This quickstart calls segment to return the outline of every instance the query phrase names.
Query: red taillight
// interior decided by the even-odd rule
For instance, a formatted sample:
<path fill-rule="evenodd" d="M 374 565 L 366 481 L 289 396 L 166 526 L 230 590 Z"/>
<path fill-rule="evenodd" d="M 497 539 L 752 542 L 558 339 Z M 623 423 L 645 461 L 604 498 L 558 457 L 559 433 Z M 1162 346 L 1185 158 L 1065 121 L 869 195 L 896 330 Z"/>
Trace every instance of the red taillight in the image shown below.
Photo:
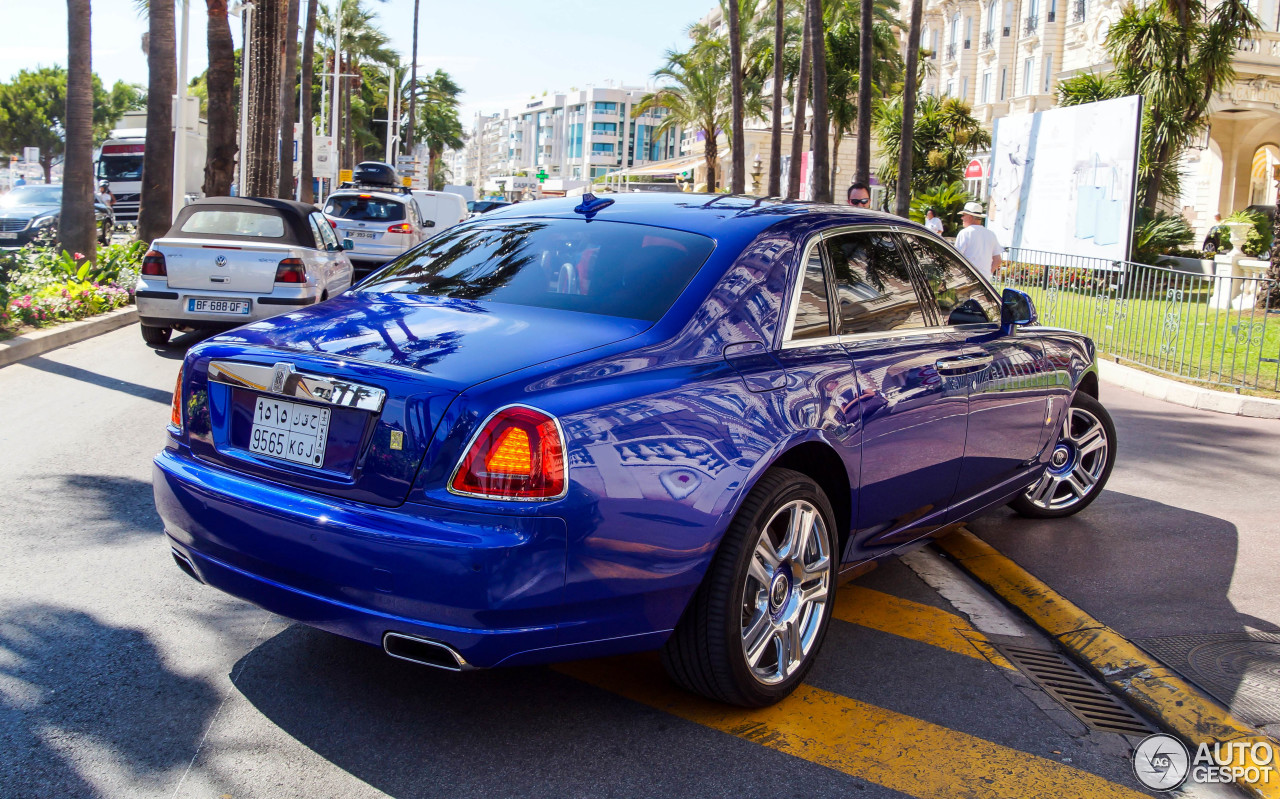
<path fill-rule="evenodd" d="M 407 234 L 412 232 L 412 228 L 410 224 L 406 223 L 398 223 L 400 224 L 395 224 L 388 227 L 388 232 L 393 233 L 403 233 Z"/>
<path fill-rule="evenodd" d="M 181 433 L 183 427 L 182 420 L 182 369 L 180 368 L 176 383 L 171 405 L 171 426 Z"/>
<path fill-rule="evenodd" d="M 297 258 L 287 258 L 280 261 L 277 268 L 275 279 L 275 283 L 296 284 L 301 284 L 306 283 L 306 273 L 302 260 Z"/>
<path fill-rule="evenodd" d="M 538 410 L 521 406 L 511 406 L 496 413 L 486 422 L 465 453 L 451 481 L 450 490 L 456 493 L 494 498 L 529 499 L 550 499 L 562 496 L 566 489 L 566 472 L 564 448 L 559 427 L 554 418 Z"/>
<path fill-rule="evenodd" d="M 336 229 L 337 225 L 335 220 L 329 219 L 329 223 L 331 226 L 331 228 Z"/>
<path fill-rule="evenodd" d="M 150 250 L 144 254 L 142 263 L 141 274 L 145 276 L 167 276 L 167 270 L 164 254 L 155 250 Z"/>

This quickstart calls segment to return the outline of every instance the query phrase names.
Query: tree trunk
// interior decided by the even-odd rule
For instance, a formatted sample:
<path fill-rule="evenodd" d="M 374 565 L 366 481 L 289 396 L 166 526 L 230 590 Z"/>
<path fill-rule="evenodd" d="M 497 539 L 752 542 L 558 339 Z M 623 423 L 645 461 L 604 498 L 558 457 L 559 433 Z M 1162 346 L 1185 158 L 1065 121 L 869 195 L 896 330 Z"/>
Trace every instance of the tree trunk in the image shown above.
<path fill-rule="evenodd" d="M 300 198 L 302 202 L 310 203 L 314 202 L 312 161 L 313 157 L 313 128 L 312 90 L 314 83 L 314 49 L 318 0 L 307 0 L 307 13 L 302 55 L 302 74 L 300 90 L 302 99 L 300 159 L 299 168 Z"/>
<path fill-rule="evenodd" d="M 917 97 L 917 64 L 919 57 L 919 43 L 921 35 L 922 0 L 912 0 L 910 16 L 904 80 L 903 117 L 899 140 L 900 146 L 895 213 L 905 219 L 909 216 L 911 193 L 911 176 L 913 165 L 915 109 Z"/>
<path fill-rule="evenodd" d="M 441 148 L 437 147 L 428 147 L 428 167 L 427 171 L 428 181 L 428 188 L 435 191 L 435 182 L 438 164 L 442 153 Z"/>
<path fill-rule="evenodd" d="M 287 0 L 283 38 L 283 48 L 279 95 L 280 109 L 279 135 L 280 139 L 279 157 L 280 163 L 277 196 L 283 199 L 294 198 L 294 153 L 293 146 L 297 99 L 295 89 L 297 82 L 299 0 Z"/>
<path fill-rule="evenodd" d="M 873 0 L 861 0 L 860 6 L 859 65 L 859 82 L 857 120 L 857 135 L 855 165 L 855 180 L 870 185 L 871 117 L 872 107 L 873 41 Z"/>
<path fill-rule="evenodd" d="M 285 0 L 258 0 L 252 19 L 252 37 L 248 121 L 244 166 L 243 195 L 249 197 L 275 197 L 278 189 L 280 161 L 279 152 L 281 63 L 283 59 L 287 5 Z"/>
<path fill-rule="evenodd" d="M 712 125 L 709 129 L 704 129 L 705 140 L 704 145 L 704 163 L 707 175 L 706 184 L 706 192 L 715 193 L 718 187 L 717 176 L 718 147 L 716 134 L 717 134 L 716 126 Z"/>
<path fill-rule="evenodd" d="M 233 178 L 237 148 L 236 136 L 238 117 L 235 107 L 235 53 L 227 11 L 227 0 L 206 0 L 207 14 L 207 46 L 209 58 L 207 77 L 207 92 L 208 106 L 207 152 L 202 191 L 207 196 L 228 196 Z"/>
<path fill-rule="evenodd" d="M 404 139 L 406 153 L 412 155 L 414 151 L 414 129 L 416 118 L 417 83 L 416 72 L 416 63 L 418 51 L 419 13 L 419 0 L 414 0 L 413 34 L 412 39 L 411 64 L 409 86 L 409 110 Z M 429 167 L 433 167 L 432 163 Z"/>
<path fill-rule="evenodd" d="M 807 12 L 811 19 L 811 43 L 813 78 L 813 123 L 811 129 L 811 144 L 812 152 L 810 168 L 813 174 L 813 199 L 819 202 L 831 202 L 833 198 L 829 154 L 829 133 L 828 110 L 829 102 L 825 53 L 825 29 L 823 18 L 822 0 L 807 0 L 808 6 Z"/>
<path fill-rule="evenodd" d="M 774 197 L 781 196 L 781 154 L 783 87 L 784 25 L 785 9 L 784 0 L 775 0 L 775 27 L 774 31 L 772 121 L 770 140 L 769 173 L 767 196 Z"/>
<path fill-rule="evenodd" d="M 93 260 L 97 233 L 94 215 L 93 156 L 93 89 L 92 84 L 90 0 L 67 0 L 69 60 L 67 74 L 63 187 L 59 225 L 59 238 L 62 249 L 74 256 L 78 254 Z"/>
<path fill-rule="evenodd" d="M 730 192 L 734 194 L 745 194 L 745 176 L 744 105 L 742 63 L 742 48 L 739 6 L 739 0 L 728 0 L 730 61 L 731 117 L 731 166 L 732 170 Z"/>
<path fill-rule="evenodd" d="M 51 174 L 53 162 L 53 155 L 42 150 L 39 160 L 43 173 L 44 183 L 51 184 Z"/>
<path fill-rule="evenodd" d="M 812 33 L 809 14 L 805 11 L 799 68 L 794 89 L 793 124 L 790 158 L 790 165 L 786 198 L 795 200 L 801 196 L 801 160 L 804 149 L 803 144 L 805 129 L 806 105 L 806 94 L 809 82 L 809 69 Z"/>
<path fill-rule="evenodd" d="M 149 242 L 165 234 L 172 225 L 174 155 L 173 96 L 176 92 L 176 41 L 174 0 L 150 0 L 148 8 L 148 81 L 146 141 L 138 222 L 138 239 Z"/>

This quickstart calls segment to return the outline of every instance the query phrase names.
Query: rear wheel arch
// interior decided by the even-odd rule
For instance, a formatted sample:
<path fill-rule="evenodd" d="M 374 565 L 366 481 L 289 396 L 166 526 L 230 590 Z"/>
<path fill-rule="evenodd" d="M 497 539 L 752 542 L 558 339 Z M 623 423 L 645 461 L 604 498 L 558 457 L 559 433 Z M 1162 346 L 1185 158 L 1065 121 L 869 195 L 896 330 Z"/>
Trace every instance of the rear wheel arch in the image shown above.
<path fill-rule="evenodd" d="M 842 555 L 852 528 L 853 518 L 853 490 L 847 467 L 833 447 L 823 441 L 810 440 L 795 445 L 782 453 L 761 472 L 762 476 L 771 469 L 783 468 L 804 474 L 816 482 L 826 495 L 834 513 L 837 530 L 837 560 Z"/>

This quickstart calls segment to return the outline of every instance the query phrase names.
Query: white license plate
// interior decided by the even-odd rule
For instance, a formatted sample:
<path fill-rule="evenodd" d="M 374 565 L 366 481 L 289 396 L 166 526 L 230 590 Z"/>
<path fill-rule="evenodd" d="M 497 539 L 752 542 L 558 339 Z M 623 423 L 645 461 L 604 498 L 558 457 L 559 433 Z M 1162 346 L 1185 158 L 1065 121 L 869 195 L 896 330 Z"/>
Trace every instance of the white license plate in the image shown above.
<path fill-rule="evenodd" d="M 14 232 L 0 232 L 0 240 L 13 240 L 18 238 L 18 233 Z"/>
<path fill-rule="evenodd" d="M 379 234 L 374 232 L 364 231 L 350 231 L 345 234 L 352 239 L 377 239 Z"/>
<path fill-rule="evenodd" d="M 267 457 L 319 468 L 323 466 L 331 410 L 325 408 L 262 397 L 257 397 L 249 444 L 250 451 Z"/>
<path fill-rule="evenodd" d="M 250 314 L 251 303 L 249 300 L 230 300 L 195 298 L 188 298 L 188 312 L 242 315 Z"/>

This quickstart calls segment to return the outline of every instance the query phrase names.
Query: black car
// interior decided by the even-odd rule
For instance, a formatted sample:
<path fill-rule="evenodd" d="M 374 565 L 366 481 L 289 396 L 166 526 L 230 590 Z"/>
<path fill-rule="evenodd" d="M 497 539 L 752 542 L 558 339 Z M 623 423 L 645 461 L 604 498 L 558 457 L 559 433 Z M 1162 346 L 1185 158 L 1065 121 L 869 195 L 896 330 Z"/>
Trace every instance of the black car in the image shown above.
<path fill-rule="evenodd" d="M 56 240 L 62 202 L 63 185 L 22 185 L 0 196 L 0 248 L 21 247 L 29 244 Z M 98 230 L 98 241 L 104 245 L 109 244 L 114 226 L 114 215 L 108 206 L 95 202 L 95 224 Z"/>

